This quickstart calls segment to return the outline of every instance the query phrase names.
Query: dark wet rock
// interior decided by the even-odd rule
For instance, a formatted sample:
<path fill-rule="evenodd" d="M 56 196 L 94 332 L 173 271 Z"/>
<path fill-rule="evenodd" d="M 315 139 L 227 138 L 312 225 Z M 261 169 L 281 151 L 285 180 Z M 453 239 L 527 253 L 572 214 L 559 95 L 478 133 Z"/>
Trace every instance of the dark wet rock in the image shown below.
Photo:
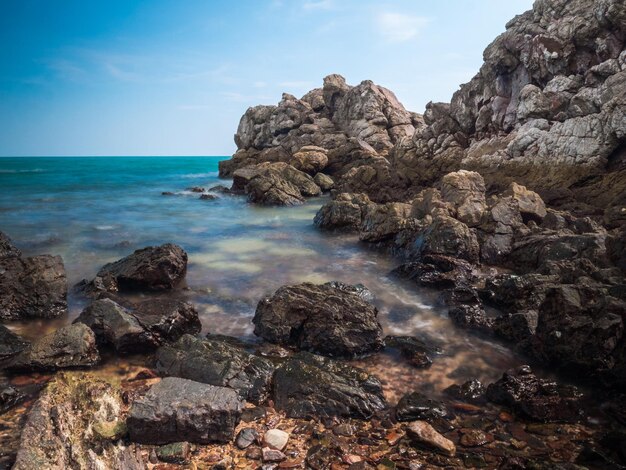
<path fill-rule="evenodd" d="M 460 384 L 454 384 L 446 388 L 444 391 L 447 395 L 455 399 L 468 402 L 475 402 L 483 400 L 486 390 L 482 383 L 478 379 L 473 379 Z"/>
<path fill-rule="evenodd" d="M 245 449 L 254 443 L 259 439 L 259 433 L 253 428 L 243 428 L 238 432 L 235 442 L 236 446 L 240 449 Z"/>
<path fill-rule="evenodd" d="M 133 444 L 126 446 L 111 440 L 101 438 L 94 430 L 102 424 L 113 424 L 122 422 L 122 414 L 123 404 L 119 391 L 106 382 L 89 374 L 79 373 L 64 373 L 56 376 L 48 385 L 29 413 L 22 435 L 14 470 L 82 468 L 116 468 L 128 470 L 141 470 L 145 468 L 140 454 Z M 101 452 L 93 452 L 96 447 Z"/>
<path fill-rule="evenodd" d="M 21 352 L 27 347 L 29 343 L 21 338 L 3 325 L 0 325 L 0 364 L 4 363 Z"/>
<path fill-rule="evenodd" d="M 518 275 L 505 274 L 487 278 L 484 289 L 480 291 L 481 298 L 487 303 L 506 312 L 515 312 L 531 310 L 537 310 L 545 298 L 547 289 L 555 285 L 559 282 L 559 278 L 553 275 L 531 274 Z"/>
<path fill-rule="evenodd" d="M 462 446 L 469 447 L 477 447 L 482 446 L 494 440 L 493 436 L 478 429 L 461 429 L 461 435 L 460 442 Z"/>
<path fill-rule="evenodd" d="M 209 188 L 208 191 L 213 192 L 224 194 L 230 194 L 232 193 L 231 189 L 226 186 L 222 185 L 216 185 Z"/>
<path fill-rule="evenodd" d="M 276 408 L 285 411 L 287 416 L 296 418 L 347 417 L 366 419 L 385 407 L 385 401 L 379 380 L 362 370 L 354 368 L 346 364 L 307 353 L 300 353 L 285 361 L 276 371 L 274 376 L 273 397 Z"/>
<path fill-rule="evenodd" d="M 167 342 L 175 341 L 186 333 L 200 333 L 201 325 L 197 311 L 190 303 L 169 299 L 152 299 L 141 302 L 130 308 L 126 308 L 109 299 L 105 298 L 93 301 L 73 323 L 83 323 L 93 330 L 99 345 L 112 346 L 119 354 L 126 354 L 149 351 Z"/>
<path fill-rule="evenodd" d="M 67 312 L 67 283 L 65 269 L 61 256 L 40 255 L 35 257 L 22 258 L 13 256 L 0 259 L 0 319 L 10 320 L 32 318 L 52 318 L 57 317 Z"/>
<path fill-rule="evenodd" d="M 529 366 L 522 366 L 518 368 L 507 371 L 500 380 L 488 386 L 486 395 L 489 401 L 510 407 L 516 411 L 531 419 L 539 421 L 572 421 L 580 418 L 582 411 L 580 404 L 581 395 L 575 387 L 563 385 L 536 377 L 532 372 Z"/>
<path fill-rule="evenodd" d="M 374 205 L 366 195 L 362 194 L 358 194 L 340 193 L 319 209 L 314 219 L 314 224 L 318 227 L 322 229 L 334 230 L 338 229 L 345 230 L 359 230 L 363 219 L 369 208 Z"/>
<path fill-rule="evenodd" d="M 445 288 L 458 287 L 464 285 L 469 285 L 476 280 L 476 274 L 472 265 L 464 260 L 448 256 L 438 255 L 426 255 L 418 261 L 404 264 L 393 270 L 391 274 L 413 281 L 422 286 L 438 288 Z"/>
<path fill-rule="evenodd" d="M 442 295 L 443 302 L 448 306 L 448 314 L 451 320 L 458 326 L 465 328 L 486 331 L 490 330 L 493 320 L 487 317 L 478 293 L 473 287 L 460 287 L 446 292 Z"/>
<path fill-rule="evenodd" d="M 361 297 L 359 289 L 339 283 L 329 283 L 318 285 L 310 283 L 284 286 L 277 290 L 273 296 L 260 300 L 253 321 L 255 328 L 255 334 L 271 342 L 296 346 L 301 349 L 311 351 L 330 356 L 355 356 L 378 350 L 383 346 L 382 337 L 382 328 L 377 319 L 378 310 L 372 305 Z"/>
<path fill-rule="evenodd" d="M 449 216 L 442 215 L 435 218 L 432 223 L 418 238 L 415 243 L 419 245 L 419 254 L 424 255 L 429 254 L 450 256 L 466 260 L 470 262 L 477 262 L 479 257 L 480 250 L 478 240 L 475 233 L 465 224 Z"/>
<path fill-rule="evenodd" d="M 335 185 L 333 179 L 329 176 L 325 174 L 321 173 L 317 173 L 314 177 L 314 181 L 320 188 L 323 192 L 327 192 L 333 189 Z"/>
<path fill-rule="evenodd" d="M 165 445 L 159 447 L 156 452 L 159 460 L 165 462 L 178 464 L 182 464 L 189 458 L 191 451 L 191 445 L 187 442 L 179 442 Z"/>
<path fill-rule="evenodd" d="M 256 403 L 263 402 L 270 392 L 271 380 L 275 367 L 270 360 L 250 354 L 243 349 L 218 338 L 199 339 L 190 335 L 185 335 L 173 344 L 164 346 L 157 351 L 157 369 L 162 375 L 180 377 L 213 385 L 227 387 L 236 390 L 241 398 Z"/>
<path fill-rule="evenodd" d="M 100 360 L 94 333 L 85 324 L 74 324 L 63 327 L 52 333 L 40 338 L 27 347 L 9 363 L 8 369 L 12 371 L 41 371 L 80 367 L 89 367 L 97 364 Z"/>
<path fill-rule="evenodd" d="M 15 257 L 21 257 L 21 252 L 18 248 L 14 246 L 11 240 L 7 235 L 0 231 L 0 259 L 4 258 Z"/>
<path fill-rule="evenodd" d="M 360 226 L 359 237 L 360 241 L 373 242 L 381 242 L 389 240 L 403 230 L 413 227 L 415 221 L 409 217 L 411 210 L 411 205 L 404 203 L 387 203 L 385 204 L 374 204 L 369 206 L 363 218 Z"/>
<path fill-rule="evenodd" d="M 198 198 L 201 200 L 215 200 L 219 199 L 219 197 L 215 195 L 211 194 L 203 194 Z"/>
<path fill-rule="evenodd" d="M 188 257 L 186 252 L 179 246 L 172 244 L 166 244 L 159 246 L 148 247 L 136 251 L 132 254 L 122 259 L 104 266 L 97 274 L 94 284 L 101 283 L 106 291 L 159 291 L 170 290 L 177 286 L 184 278 L 186 274 Z"/>
<path fill-rule="evenodd" d="M 165 191 L 161 193 L 161 195 L 166 196 L 173 196 L 177 195 L 173 192 L 169 191 Z"/>
<path fill-rule="evenodd" d="M 426 368 L 431 367 L 434 357 L 442 352 L 435 342 L 431 339 L 412 336 L 388 336 L 384 339 L 385 347 L 399 350 L 401 355 L 412 365 L 418 368 Z"/>
<path fill-rule="evenodd" d="M 189 191 L 195 193 L 203 193 L 206 191 L 205 188 L 195 186 L 197 187 L 192 187 L 186 188 L 186 191 Z"/>
<path fill-rule="evenodd" d="M 410 439 L 419 445 L 428 447 L 449 456 L 454 456 L 456 452 L 456 447 L 453 442 L 446 438 L 434 429 L 430 424 L 425 421 L 416 421 L 407 425 L 407 433 Z"/>
<path fill-rule="evenodd" d="M 612 263 L 619 267 L 622 271 L 626 272 L 626 229 L 622 229 L 621 231 L 611 234 L 606 240 L 607 253 Z"/>
<path fill-rule="evenodd" d="M 17 389 L 9 385 L 0 386 L 0 415 L 17 405 L 26 399 L 26 395 Z"/>
<path fill-rule="evenodd" d="M 196 443 L 228 442 L 233 439 L 234 429 L 239 421 L 243 404 L 236 392 L 228 388 L 214 386 L 180 378 L 165 378 L 150 388 L 146 395 L 134 401 L 126 419 L 131 441 L 148 444 L 164 444 L 185 441 Z"/>
<path fill-rule="evenodd" d="M 421 393 L 417 392 L 412 392 L 405 395 L 401 398 L 396 406 L 396 417 L 398 421 L 407 421 L 424 420 L 433 423 L 449 415 L 448 411 L 443 403 L 432 400 Z"/>
<path fill-rule="evenodd" d="M 536 332 L 538 321 L 538 312 L 534 310 L 504 314 L 494 319 L 492 329 L 496 335 L 508 341 L 517 343 L 518 348 L 523 349 L 527 348 L 526 342 L 532 338 Z"/>

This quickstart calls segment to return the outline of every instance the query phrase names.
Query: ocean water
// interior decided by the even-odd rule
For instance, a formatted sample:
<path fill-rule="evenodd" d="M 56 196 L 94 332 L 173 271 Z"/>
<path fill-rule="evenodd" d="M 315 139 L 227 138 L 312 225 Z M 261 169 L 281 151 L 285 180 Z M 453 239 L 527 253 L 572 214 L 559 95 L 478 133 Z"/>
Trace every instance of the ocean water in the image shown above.
<path fill-rule="evenodd" d="M 437 391 L 452 383 L 476 377 L 486 381 L 495 380 L 505 369 L 523 361 L 503 346 L 456 329 L 437 302 L 437 293 L 390 279 L 388 273 L 400 262 L 359 242 L 355 236 L 321 233 L 312 224 L 314 215 L 327 197 L 314 198 L 296 208 L 265 208 L 248 204 L 244 197 L 220 195 L 220 199 L 208 201 L 185 189 L 194 186 L 230 185 L 230 181 L 217 179 L 218 161 L 226 157 L 101 157 L 97 158 L 0 158 L 0 230 L 8 234 L 26 255 L 49 253 L 61 255 L 64 260 L 70 285 L 93 277 L 101 266 L 148 245 L 172 242 L 181 245 L 190 255 L 185 289 L 175 294 L 194 303 L 200 312 L 204 331 L 246 337 L 253 336 L 251 321 L 258 301 L 284 284 L 307 281 L 324 282 L 332 280 L 364 284 L 374 293 L 384 329 L 389 334 L 427 334 L 441 343 L 444 352 L 427 372 L 409 368 L 393 369 L 394 359 L 382 356 L 362 362 L 363 366 L 395 371 L 387 382 L 396 380 L 405 387 L 427 387 Z M 80 312 L 86 300 L 70 292 L 70 314 L 65 318 L 9 324 L 12 328 L 30 338 L 72 321 Z M 175 192 L 176 196 L 162 196 L 163 191 Z"/>

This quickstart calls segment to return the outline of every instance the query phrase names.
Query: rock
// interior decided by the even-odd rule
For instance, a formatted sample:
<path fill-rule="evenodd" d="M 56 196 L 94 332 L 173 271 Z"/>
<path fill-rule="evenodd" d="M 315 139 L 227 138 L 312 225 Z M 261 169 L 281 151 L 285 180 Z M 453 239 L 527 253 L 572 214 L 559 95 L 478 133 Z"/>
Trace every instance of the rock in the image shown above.
<path fill-rule="evenodd" d="M 203 193 L 206 191 L 205 188 L 201 187 L 190 187 L 185 190 L 188 191 L 196 193 Z"/>
<path fill-rule="evenodd" d="M 285 206 L 302 204 L 304 199 L 297 187 L 292 184 L 277 174 L 272 173 L 267 175 L 259 175 L 252 179 L 246 186 L 245 190 L 248 197 L 248 201 L 264 205 L 281 205 Z"/>
<path fill-rule="evenodd" d="M 263 462 L 280 462 L 287 459 L 286 455 L 278 450 L 267 448 L 262 448 L 262 458 Z"/>
<path fill-rule="evenodd" d="M 98 273 L 96 279 L 107 279 L 110 284 L 109 291 L 161 291 L 170 290 L 177 286 L 185 277 L 187 268 L 187 254 L 179 245 L 169 244 L 165 245 L 143 248 L 122 259 L 104 266 Z"/>
<path fill-rule="evenodd" d="M 366 195 L 360 194 L 356 194 L 340 193 L 331 201 L 322 206 L 314 218 L 314 224 L 322 229 L 337 229 L 358 230 L 367 211 L 373 204 Z"/>
<path fill-rule="evenodd" d="M 121 423 L 123 404 L 119 391 L 103 380 L 84 373 L 64 373 L 56 376 L 47 386 L 30 411 L 22 433 L 14 469 L 19 470 L 31 470 L 35 468 L 60 470 L 70 468 L 116 468 L 132 470 L 139 470 L 145 468 L 140 454 L 133 444 L 128 446 L 106 439 L 101 439 L 93 429 L 102 423 Z M 94 452 L 93 448 L 98 448 L 101 452 Z"/>
<path fill-rule="evenodd" d="M 89 367 L 99 363 L 100 358 L 96 344 L 95 334 L 85 324 L 73 324 L 61 328 L 52 333 L 40 338 L 27 347 L 10 362 L 8 369 L 12 371 L 43 371 L 77 367 Z"/>
<path fill-rule="evenodd" d="M 4 326 L 0 324 L 0 365 L 18 354 L 28 347 L 28 342 L 22 339 L 10 330 Z"/>
<path fill-rule="evenodd" d="M 491 329 L 492 323 L 492 319 L 487 317 L 477 291 L 470 287 L 461 287 L 447 291 L 442 295 L 444 302 L 448 307 L 448 315 L 455 325 L 464 328 L 487 331 Z"/>
<path fill-rule="evenodd" d="M 284 286 L 277 290 L 273 296 L 260 300 L 253 321 L 255 328 L 254 333 L 268 341 L 280 344 L 293 345 L 301 349 L 311 351 L 330 356 L 355 356 L 378 350 L 383 346 L 382 337 L 382 328 L 377 319 L 378 310 L 371 304 L 362 298 L 357 288 L 339 283 L 328 283 L 319 285 L 304 283 L 299 285 Z"/>
<path fill-rule="evenodd" d="M 322 192 L 327 192 L 333 189 L 335 184 L 333 179 L 329 176 L 325 174 L 321 173 L 316 173 L 313 179 L 315 184 L 321 188 Z"/>
<path fill-rule="evenodd" d="M 197 312 L 191 304 L 181 301 L 165 299 L 152 299 L 136 304 L 134 309 L 126 309 L 110 299 L 105 298 L 96 300 L 89 305 L 73 323 L 84 323 L 93 330 L 99 345 L 112 346 L 119 354 L 129 354 L 148 351 L 154 349 L 167 342 L 175 341 L 186 333 L 200 333 L 201 325 Z"/>
<path fill-rule="evenodd" d="M 449 216 L 437 216 L 429 227 L 421 234 L 416 242 L 419 246 L 419 253 L 422 255 L 430 254 L 450 256 L 466 260 L 470 262 L 477 262 L 480 250 L 476 234 L 465 224 Z"/>
<path fill-rule="evenodd" d="M 522 366 L 514 370 L 507 371 L 500 380 L 489 385 L 487 389 L 487 399 L 497 404 L 508 406 L 531 419 L 539 421 L 570 421 L 578 419 L 581 414 L 580 399 L 581 395 L 574 386 L 560 386 L 553 382 L 537 378 L 532 372 L 529 366 Z"/>
<path fill-rule="evenodd" d="M 281 451 L 285 448 L 289 439 L 289 434 L 281 430 L 277 429 L 271 429 L 266 431 L 263 437 L 263 444 L 268 447 Z"/>
<path fill-rule="evenodd" d="M 533 220 L 541 222 L 547 213 L 545 205 L 539 194 L 529 190 L 525 187 L 517 184 L 513 182 L 503 194 L 504 197 L 509 196 L 516 201 L 523 218 L 526 220 Z"/>
<path fill-rule="evenodd" d="M 216 185 L 211 187 L 210 187 L 208 191 L 213 192 L 215 192 L 223 194 L 231 194 L 231 189 L 223 185 Z"/>
<path fill-rule="evenodd" d="M 456 171 L 458 172 L 449 173 L 442 178 L 441 185 L 441 196 L 443 201 L 451 204 L 455 210 L 455 217 L 460 221 L 470 227 L 477 226 L 480 222 L 486 208 L 485 191 L 485 184 L 483 178 L 479 173 L 463 170 Z"/>
<path fill-rule="evenodd" d="M 276 371 L 274 376 L 273 397 L 276 408 L 285 411 L 287 416 L 295 418 L 351 417 L 363 419 L 367 419 L 386 406 L 380 382 L 374 377 L 369 375 L 364 371 L 351 366 L 307 353 L 299 353 L 286 361 Z"/>
<path fill-rule="evenodd" d="M 13 256 L 0 258 L 0 319 L 11 320 L 30 318 L 52 318 L 57 317 L 67 312 L 67 285 L 65 269 L 62 259 L 58 256 L 42 255 L 25 258 Z"/>
<path fill-rule="evenodd" d="M 411 423 L 407 427 L 407 435 L 414 441 L 421 445 L 425 445 L 445 455 L 454 456 L 456 452 L 456 447 L 453 442 L 449 440 L 439 433 L 428 423 L 424 421 L 416 421 Z"/>
<path fill-rule="evenodd" d="M 0 416 L 6 412 L 26 399 L 25 395 L 17 389 L 9 385 L 4 386 L 0 386 Z"/>
<path fill-rule="evenodd" d="M 189 335 L 185 335 L 173 344 L 161 347 L 157 352 L 157 370 L 164 375 L 180 377 L 217 386 L 228 387 L 236 390 L 240 397 L 254 403 L 261 403 L 270 394 L 271 380 L 275 367 L 271 361 L 251 354 L 242 349 L 217 338 L 210 337 L 203 340 Z"/>
<path fill-rule="evenodd" d="M 474 402 L 481 401 L 485 395 L 486 389 L 480 381 L 476 379 L 472 379 L 461 384 L 454 384 L 444 389 L 444 393 L 453 398 L 461 401 Z"/>
<path fill-rule="evenodd" d="M 472 265 L 466 261 L 448 256 L 438 255 L 426 255 L 416 262 L 410 262 L 402 265 L 392 271 L 393 275 L 413 281 L 421 286 L 437 288 L 449 288 L 465 286 L 469 285 L 476 280 L 476 274 Z"/>
<path fill-rule="evenodd" d="M 326 149 L 314 146 L 304 146 L 297 152 L 293 156 L 289 163 L 295 168 L 305 173 L 313 175 L 323 170 L 328 164 L 328 158 Z"/>
<path fill-rule="evenodd" d="M 360 240 L 370 242 L 379 242 L 387 240 L 391 238 L 401 231 L 412 226 L 411 223 L 413 219 L 409 219 L 411 209 L 411 205 L 402 203 L 388 203 L 386 204 L 369 206 L 361 223 L 359 236 Z"/>
<path fill-rule="evenodd" d="M 235 428 L 239 421 L 243 404 L 235 391 L 224 387 L 218 387 L 180 378 L 165 378 L 150 388 L 146 395 L 134 401 L 131 407 L 127 421 L 131 441 L 147 444 L 164 444 L 183 441 L 202 444 L 217 442 L 228 442 L 232 440 Z"/>
<path fill-rule="evenodd" d="M 11 240 L 7 235 L 0 231 L 0 259 L 4 258 L 15 257 L 21 257 L 21 252 L 18 248 L 14 246 Z"/>
<path fill-rule="evenodd" d="M 436 355 L 441 354 L 441 349 L 431 339 L 408 336 L 388 336 L 384 339 L 385 347 L 398 349 L 403 357 L 407 359 L 410 364 L 418 368 L 427 368 L 432 365 L 433 359 Z"/>
<path fill-rule="evenodd" d="M 210 194 L 203 194 L 198 198 L 201 200 L 215 200 L 219 199 L 216 195 Z"/>
<path fill-rule="evenodd" d="M 253 428 L 244 428 L 239 431 L 236 438 L 235 443 L 238 448 L 243 450 L 247 448 L 258 440 L 259 436 L 258 432 Z"/>
<path fill-rule="evenodd" d="M 185 442 L 179 442 L 175 443 L 164 445 L 157 448 L 157 455 L 158 459 L 165 462 L 179 464 L 183 464 L 189 458 L 191 451 L 189 443 Z"/>
<path fill-rule="evenodd" d="M 177 195 L 173 192 L 169 191 L 165 191 L 161 193 L 161 195 L 166 196 L 173 196 Z"/>
<path fill-rule="evenodd" d="M 506 340 L 517 343 L 519 348 L 532 338 L 536 331 L 538 320 L 538 312 L 533 310 L 523 312 L 504 314 L 494 320 L 493 325 L 493 330 L 496 335 Z"/>
<path fill-rule="evenodd" d="M 482 446 L 494 440 L 492 436 L 478 429 L 462 429 L 462 434 L 460 440 L 461 445 L 468 447 L 477 447 Z"/>
<path fill-rule="evenodd" d="M 448 412 L 444 404 L 427 398 L 426 396 L 418 392 L 412 392 L 403 396 L 398 403 L 396 407 L 396 417 L 398 421 L 406 421 L 425 420 L 430 422 L 434 422 L 447 416 Z"/>

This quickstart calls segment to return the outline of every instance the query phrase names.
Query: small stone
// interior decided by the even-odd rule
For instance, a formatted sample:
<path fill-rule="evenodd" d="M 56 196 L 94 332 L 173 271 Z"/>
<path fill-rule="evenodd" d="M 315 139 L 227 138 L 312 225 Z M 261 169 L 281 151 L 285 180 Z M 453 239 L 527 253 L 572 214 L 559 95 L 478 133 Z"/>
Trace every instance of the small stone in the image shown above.
<path fill-rule="evenodd" d="M 280 451 L 284 449 L 287 444 L 289 438 L 289 434 L 284 431 L 277 429 L 270 429 L 264 434 L 263 441 L 265 445 L 271 448 L 276 449 Z"/>
<path fill-rule="evenodd" d="M 262 458 L 263 462 L 281 462 L 287 458 L 285 454 L 278 450 L 269 448 L 270 447 L 266 447 L 262 449 Z"/>
<path fill-rule="evenodd" d="M 521 450 L 527 447 L 527 443 L 524 441 L 518 440 L 514 438 L 513 437 L 510 441 L 511 446 L 516 449 L 519 450 Z"/>
<path fill-rule="evenodd" d="M 342 461 L 347 464 L 350 465 L 363 461 L 363 457 L 356 455 L 343 455 L 342 457 Z"/>
<path fill-rule="evenodd" d="M 249 447 L 246 451 L 245 457 L 252 460 L 261 460 L 262 456 L 262 451 L 259 447 L 253 446 L 254 447 Z"/>
<path fill-rule="evenodd" d="M 446 438 L 438 432 L 428 423 L 424 421 L 414 421 L 408 425 L 407 431 L 411 438 L 419 443 L 428 445 L 444 454 L 451 456 L 454 456 L 456 452 L 456 447 L 453 442 Z"/>
<path fill-rule="evenodd" d="M 347 423 L 343 423 L 338 425 L 333 428 L 333 433 L 339 436 L 345 436 L 347 437 L 352 436 L 355 434 L 356 430 L 355 426 L 352 425 Z"/>
<path fill-rule="evenodd" d="M 236 438 L 236 444 L 239 449 L 245 449 L 247 448 L 256 441 L 258 437 L 258 433 L 255 429 L 251 428 L 243 428 L 238 434 Z"/>
<path fill-rule="evenodd" d="M 280 468 L 288 468 L 286 469 L 301 467 L 303 463 L 303 460 L 299 459 L 289 459 L 282 462 L 277 466 Z"/>
<path fill-rule="evenodd" d="M 247 423 L 253 422 L 265 418 L 266 412 L 263 407 L 255 407 L 253 408 L 246 408 L 242 411 L 241 420 Z"/>
<path fill-rule="evenodd" d="M 403 433 L 400 433 L 394 430 L 387 434 L 386 439 L 389 444 L 389 445 L 394 446 L 399 442 L 404 435 Z"/>
<path fill-rule="evenodd" d="M 514 418 L 510 413 L 503 411 L 499 413 L 498 417 L 501 421 L 506 422 L 511 422 L 515 419 Z"/>
<path fill-rule="evenodd" d="M 122 438 L 126 435 L 128 431 L 126 425 L 125 421 L 112 421 L 108 422 L 99 422 L 94 424 L 93 427 L 94 434 L 100 438 L 100 439 L 114 441 L 118 440 Z"/>
<path fill-rule="evenodd" d="M 493 441 L 493 437 L 487 434 L 480 430 L 474 429 L 464 429 L 460 431 L 463 433 L 461 437 L 460 442 L 463 446 L 468 447 L 476 447 L 484 445 L 489 442 Z"/>
<path fill-rule="evenodd" d="M 190 447 L 189 443 L 185 442 L 178 442 L 159 447 L 157 450 L 157 455 L 159 460 L 170 463 L 174 463 L 181 464 L 185 462 L 188 458 L 190 453 Z"/>

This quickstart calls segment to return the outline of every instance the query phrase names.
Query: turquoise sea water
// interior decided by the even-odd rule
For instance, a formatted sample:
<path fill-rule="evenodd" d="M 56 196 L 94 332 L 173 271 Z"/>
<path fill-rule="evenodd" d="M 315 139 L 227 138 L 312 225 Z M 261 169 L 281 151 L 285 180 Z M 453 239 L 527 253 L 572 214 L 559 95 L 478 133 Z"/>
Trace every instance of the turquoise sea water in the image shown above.
<path fill-rule="evenodd" d="M 189 254 L 187 289 L 178 294 L 198 305 L 205 331 L 242 336 L 252 336 L 251 320 L 258 300 L 285 284 L 304 281 L 323 282 L 331 280 L 365 284 L 375 294 L 381 322 L 388 334 L 426 333 L 442 341 L 445 353 L 427 373 L 436 388 L 467 378 L 480 377 L 489 381 L 518 361 L 508 350 L 497 344 L 482 340 L 454 328 L 436 302 L 437 294 L 390 280 L 387 274 L 399 262 L 360 243 L 352 236 L 320 233 L 312 224 L 313 216 L 327 198 L 315 198 L 297 208 L 263 208 L 248 204 L 244 197 L 220 195 L 219 200 L 207 201 L 184 189 L 194 186 L 210 187 L 217 184 L 230 185 L 230 181 L 218 180 L 217 165 L 221 157 L 100 157 L 96 158 L 0 158 L 0 230 L 8 234 L 26 255 L 48 253 L 61 255 L 64 259 L 70 284 L 92 277 L 104 263 L 120 258 L 143 246 L 172 242 L 181 245 Z M 43 331 L 71 321 L 85 305 L 80 297 L 70 293 L 70 316 L 53 321 L 33 321 L 11 325 L 29 337 L 39 335 Z M 162 196 L 163 191 L 174 191 L 176 196 Z"/>

